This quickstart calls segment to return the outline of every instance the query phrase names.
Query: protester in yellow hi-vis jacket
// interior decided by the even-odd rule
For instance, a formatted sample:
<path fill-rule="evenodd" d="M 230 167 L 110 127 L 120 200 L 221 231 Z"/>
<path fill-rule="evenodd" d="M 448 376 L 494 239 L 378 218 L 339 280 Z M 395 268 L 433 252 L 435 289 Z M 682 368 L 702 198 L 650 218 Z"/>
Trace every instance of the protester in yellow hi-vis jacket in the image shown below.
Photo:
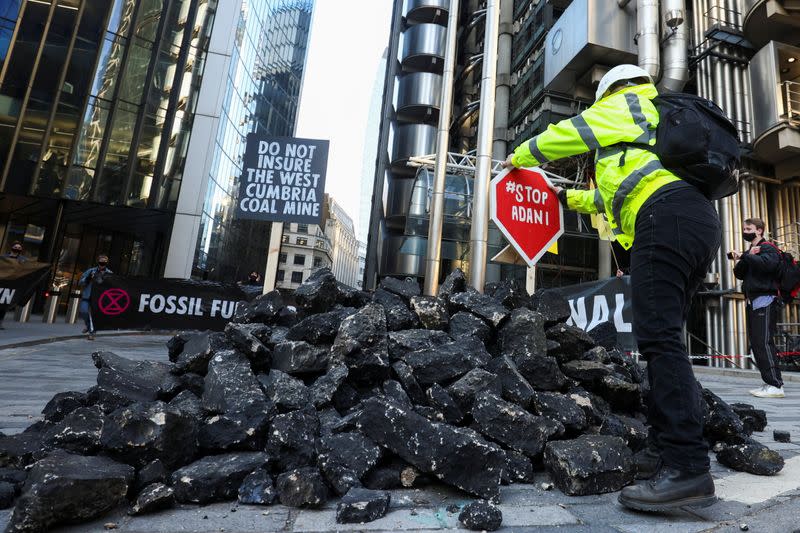
<path fill-rule="evenodd" d="M 715 502 L 714 484 L 709 472 L 708 446 L 703 437 L 703 399 L 684 346 L 682 332 L 693 296 L 706 274 L 720 244 L 721 234 L 719 218 L 711 202 L 699 191 L 662 166 L 657 156 L 646 147 L 655 145 L 659 114 L 653 100 L 659 94 L 647 72 L 634 65 L 621 65 L 610 70 L 600 82 L 594 104 L 579 115 L 549 126 L 545 132 L 521 144 L 507 160 L 505 166 L 528 167 L 596 150 L 596 190 L 572 190 L 554 189 L 564 206 L 582 213 L 605 215 L 619 244 L 631 251 L 632 306 L 634 313 L 634 331 L 640 351 L 647 360 L 650 393 L 647 399 L 650 430 L 648 448 L 637 455 L 638 477 L 647 481 L 624 489 L 620 497 L 621 504 L 637 509 L 655 511 L 691 505 L 700 506 Z"/>

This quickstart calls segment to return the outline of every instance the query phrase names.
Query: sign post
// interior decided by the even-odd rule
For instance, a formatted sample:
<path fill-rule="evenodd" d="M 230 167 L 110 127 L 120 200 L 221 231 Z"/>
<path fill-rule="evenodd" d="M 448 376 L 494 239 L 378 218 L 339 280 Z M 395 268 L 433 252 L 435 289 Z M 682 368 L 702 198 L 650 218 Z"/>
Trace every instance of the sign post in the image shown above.
<path fill-rule="evenodd" d="M 491 180 L 490 202 L 491 218 L 498 227 L 522 260 L 530 267 L 534 267 L 543 254 L 552 246 L 563 233 L 563 215 L 562 206 L 550 187 L 550 182 L 539 168 L 506 169 Z M 508 257 L 511 250 L 507 248 L 492 259 L 509 262 Z"/>

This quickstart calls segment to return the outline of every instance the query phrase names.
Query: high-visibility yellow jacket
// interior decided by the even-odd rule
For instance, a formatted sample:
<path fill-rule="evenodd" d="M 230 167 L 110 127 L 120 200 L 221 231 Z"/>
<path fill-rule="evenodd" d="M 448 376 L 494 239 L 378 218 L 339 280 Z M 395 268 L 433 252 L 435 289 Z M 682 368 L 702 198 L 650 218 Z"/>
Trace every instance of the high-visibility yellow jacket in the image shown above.
<path fill-rule="evenodd" d="M 549 126 L 546 131 L 516 147 L 511 163 L 516 167 L 532 167 L 551 161 L 595 150 L 597 190 L 567 190 L 568 208 L 587 214 L 604 213 L 619 243 L 628 250 L 633 244 L 636 217 L 642 205 L 657 190 L 667 184 L 681 179 L 662 166 L 657 156 L 651 151 L 626 143 L 655 144 L 655 131 L 659 121 L 659 114 L 652 101 L 658 94 L 655 85 L 647 83 L 627 88 L 604 97 L 577 116 Z"/>

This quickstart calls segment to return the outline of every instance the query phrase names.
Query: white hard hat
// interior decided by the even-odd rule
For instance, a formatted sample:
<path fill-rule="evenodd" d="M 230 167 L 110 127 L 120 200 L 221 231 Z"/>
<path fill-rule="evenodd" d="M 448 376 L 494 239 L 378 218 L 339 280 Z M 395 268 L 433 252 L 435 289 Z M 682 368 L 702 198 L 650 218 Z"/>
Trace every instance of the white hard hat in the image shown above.
<path fill-rule="evenodd" d="M 652 84 L 652 79 L 649 73 L 639 66 L 630 64 L 623 64 L 613 68 L 606 73 L 599 82 L 596 94 L 596 101 L 600 100 L 608 89 L 617 82 L 639 78 L 645 78 Z"/>

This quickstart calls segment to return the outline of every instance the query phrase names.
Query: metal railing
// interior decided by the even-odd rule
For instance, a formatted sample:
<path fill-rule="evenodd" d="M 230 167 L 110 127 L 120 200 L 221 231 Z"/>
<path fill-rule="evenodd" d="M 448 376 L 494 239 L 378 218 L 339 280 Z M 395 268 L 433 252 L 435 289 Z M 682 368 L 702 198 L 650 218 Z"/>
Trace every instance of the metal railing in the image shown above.
<path fill-rule="evenodd" d="M 784 105 L 786 112 L 787 119 L 791 122 L 800 124 L 800 82 L 785 81 L 781 83 L 782 87 L 781 89 L 784 99 Z"/>

